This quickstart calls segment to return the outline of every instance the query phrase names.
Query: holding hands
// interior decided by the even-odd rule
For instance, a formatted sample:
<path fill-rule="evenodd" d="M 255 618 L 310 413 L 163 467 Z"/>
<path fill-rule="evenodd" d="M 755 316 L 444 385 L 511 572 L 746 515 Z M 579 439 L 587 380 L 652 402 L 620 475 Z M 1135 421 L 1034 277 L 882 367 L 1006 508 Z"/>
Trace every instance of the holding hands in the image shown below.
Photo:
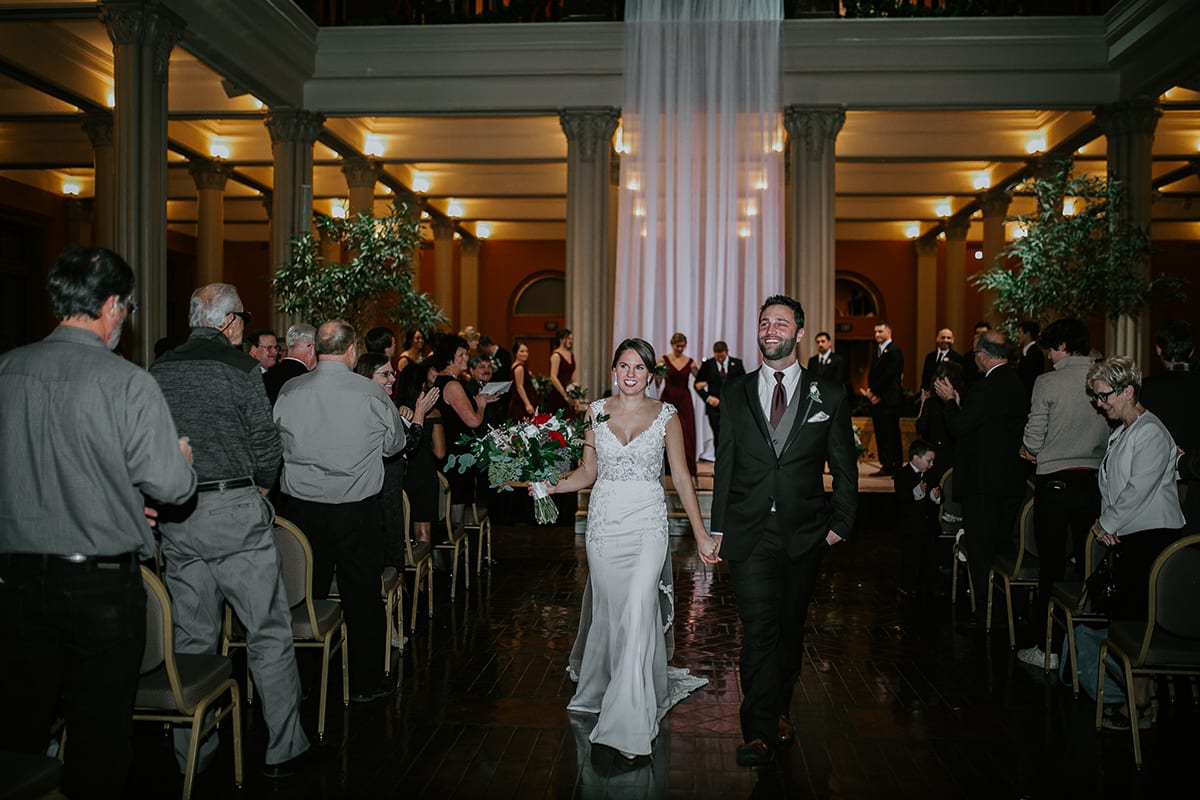
<path fill-rule="evenodd" d="M 698 531 L 694 530 L 693 533 L 697 543 L 697 549 L 698 555 L 702 561 L 707 564 L 717 564 L 720 560 L 719 553 L 721 542 L 723 537 L 719 534 L 714 536 L 701 529 Z"/>

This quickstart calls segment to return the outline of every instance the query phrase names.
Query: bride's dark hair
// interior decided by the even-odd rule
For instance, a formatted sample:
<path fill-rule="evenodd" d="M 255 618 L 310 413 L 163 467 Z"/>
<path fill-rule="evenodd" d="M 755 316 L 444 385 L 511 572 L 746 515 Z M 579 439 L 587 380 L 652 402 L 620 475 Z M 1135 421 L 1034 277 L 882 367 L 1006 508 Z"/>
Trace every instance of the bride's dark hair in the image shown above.
<path fill-rule="evenodd" d="M 642 360 L 648 370 L 652 370 L 656 362 L 656 356 L 653 348 L 649 343 L 642 339 L 638 338 L 630 338 L 623 341 L 619 344 L 614 352 L 611 368 L 616 370 L 620 354 L 628 350 L 633 350 Z"/>

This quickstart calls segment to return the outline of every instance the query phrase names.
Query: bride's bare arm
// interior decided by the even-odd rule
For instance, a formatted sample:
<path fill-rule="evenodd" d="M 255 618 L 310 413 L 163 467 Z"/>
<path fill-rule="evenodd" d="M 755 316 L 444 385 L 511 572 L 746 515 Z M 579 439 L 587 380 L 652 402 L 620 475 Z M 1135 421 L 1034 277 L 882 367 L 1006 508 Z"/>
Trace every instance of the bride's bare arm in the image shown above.
<path fill-rule="evenodd" d="M 548 489 L 549 494 L 573 492 L 592 486 L 596 480 L 597 470 L 593 431 L 589 426 L 584 435 L 584 445 L 580 465 L 556 484 L 549 484 Z M 591 420 L 591 414 L 589 410 L 586 419 Z"/>
<path fill-rule="evenodd" d="M 666 449 L 672 476 L 679 476 L 672 482 L 686 513 L 697 545 L 699 557 L 706 563 L 715 563 L 720 560 L 716 553 L 718 547 L 713 537 L 705 530 L 698 500 L 687 463 L 681 424 L 677 415 L 672 415 L 666 423 Z"/>

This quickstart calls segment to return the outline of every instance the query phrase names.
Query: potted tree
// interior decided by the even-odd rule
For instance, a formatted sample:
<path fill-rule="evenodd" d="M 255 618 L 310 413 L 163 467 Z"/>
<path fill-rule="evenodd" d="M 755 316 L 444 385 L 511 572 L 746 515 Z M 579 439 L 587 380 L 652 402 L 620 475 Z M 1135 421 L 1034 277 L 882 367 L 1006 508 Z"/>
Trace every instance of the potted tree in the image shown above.
<path fill-rule="evenodd" d="M 442 312 L 427 295 L 414 289 L 414 255 L 420 245 L 419 224 L 412 209 L 402 203 L 393 203 L 387 216 L 379 217 L 362 212 L 343 219 L 321 216 L 316 223 L 322 239 L 343 243 L 344 263 L 326 261 L 321 255 L 319 238 L 309 233 L 293 239 L 291 260 L 276 272 L 272 284 L 279 310 L 318 323 L 337 318 L 345 319 L 360 331 L 381 317 L 388 317 L 401 329 L 431 330 L 447 321 Z"/>

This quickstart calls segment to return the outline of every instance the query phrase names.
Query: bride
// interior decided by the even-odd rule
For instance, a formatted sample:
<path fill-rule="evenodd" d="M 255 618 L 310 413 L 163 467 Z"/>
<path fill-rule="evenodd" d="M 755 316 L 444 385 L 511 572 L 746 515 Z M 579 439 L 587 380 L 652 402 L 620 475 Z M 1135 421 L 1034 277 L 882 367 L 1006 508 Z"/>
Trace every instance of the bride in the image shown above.
<path fill-rule="evenodd" d="M 664 446 L 674 475 L 688 475 L 681 425 L 673 406 L 645 396 L 656 354 L 646 341 L 628 338 L 617 347 L 612 364 L 618 394 L 589 404 L 588 420 L 608 416 L 588 429 L 580 466 L 547 491 L 554 493 L 572 492 L 591 486 L 585 543 L 590 575 L 583 599 L 579 631 L 568 669 L 578 686 L 568 710 L 600 715 L 588 740 L 617 749 L 626 760 L 649 754 L 661 719 L 673 705 L 707 681 L 666 665 L 672 653 L 673 598 L 666 503 L 661 477 Z M 695 491 L 689 480 L 675 484 L 703 562 L 717 563 L 717 544 L 704 528 Z"/>

